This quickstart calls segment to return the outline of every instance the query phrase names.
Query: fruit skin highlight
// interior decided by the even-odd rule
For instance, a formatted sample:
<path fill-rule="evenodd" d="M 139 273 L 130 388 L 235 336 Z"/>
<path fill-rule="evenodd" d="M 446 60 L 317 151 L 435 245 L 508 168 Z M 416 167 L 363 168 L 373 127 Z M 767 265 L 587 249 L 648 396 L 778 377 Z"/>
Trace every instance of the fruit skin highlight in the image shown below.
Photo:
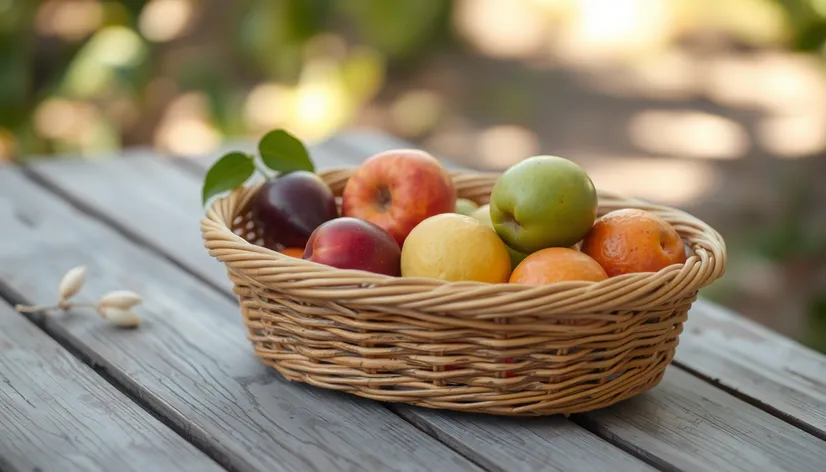
<path fill-rule="evenodd" d="M 473 281 L 493 283 L 507 283 L 511 270 L 510 258 L 504 244 L 491 228 L 469 216 L 451 213 L 437 215 L 424 220 L 411 231 L 402 249 L 401 270 L 403 277 L 422 277 L 433 278 L 449 281 Z"/>
<path fill-rule="evenodd" d="M 571 247 L 585 237 L 593 224 L 597 214 L 598 200 L 595 187 L 587 173 L 577 164 L 564 158 L 553 156 L 534 156 L 518 163 L 506 170 L 497 180 L 491 192 L 490 214 L 496 231 L 508 246 L 521 253 L 532 253 L 548 247 Z"/>
<path fill-rule="evenodd" d="M 431 155 L 420 150 L 402 149 L 379 153 L 368 158 L 355 171 L 346 184 L 342 194 L 342 215 L 367 220 L 381 227 L 390 233 L 401 246 L 412 229 L 423 220 L 434 215 L 453 212 L 456 206 L 457 194 L 452 179 L 442 165 Z"/>
<path fill-rule="evenodd" d="M 266 246 L 274 249 L 277 244 L 289 247 L 304 247 L 313 231 L 321 224 L 338 216 L 334 194 L 326 183 L 316 174 L 305 171 L 296 171 L 270 179 L 261 186 L 254 196 L 251 205 L 252 216 L 264 238 Z"/>
<path fill-rule="evenodd" d="M 401 251 L 398 245 L 391 235 L 381 228 L 369 222 L 353 218 L 341 217 L 327 222 L 319 226 L 309 239 L 303 255 L 304 259 L 342 269 L 362 270 L 385 275 L 396 276 L 400 275 L 400 263 Z"/>
<path fill-rule="evenodd" d="M 545 285 L 558 282 L 569 281 L 587 281 L 598 282 L 609 278 L 605 270 L 591 257 L 574 249 L 558 247 L 542 249 L 530 255 L 517 266 L 510 277 L 509 282 L 531 285 Z"/>
<path fill-rule="evenodd" d="M 673 264 L 684 263 L 686 259 L 685 246 L 676 230 L 668 223 L 653 213 L 638 209 L 621 209 L 610 212 L 598 219 L 582 244 L 581 251 L 596 260 L 611 277 L 628 273 L 645 272 L 655 272 Z"/>

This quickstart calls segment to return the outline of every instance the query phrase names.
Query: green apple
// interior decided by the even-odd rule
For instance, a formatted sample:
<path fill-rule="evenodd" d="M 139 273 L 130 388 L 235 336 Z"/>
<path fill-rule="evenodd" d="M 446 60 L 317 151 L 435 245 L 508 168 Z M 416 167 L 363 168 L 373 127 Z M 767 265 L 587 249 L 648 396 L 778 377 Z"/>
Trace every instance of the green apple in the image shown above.
<path fill-rule="evenodd" d="M 480 207 L 470 215 L 482 223 L 493 229 L 493 225 L 490 214 L 490 206 L 487 204 Z M 505 245 L 511 260 L 511 266 L 512 270 L 523 260 L 528 256 L 528 254 L 517 251 L 506 244 Z"/>
<path fill-rule="evenodd" d="M 457 198 L 455 206 L 455 213 L 470 216 L 477 210 L 478 206 L 476 203 L 471 200 L 463 198 Z"/>
<path fill-rule="evenodd" d="M 595 187 L 585 170 L 572 161 L 560 157 L 543 155 L 529 158 L 510 167 L 498 178 L 491 192 L 490 215 L 495 230 L 506 244 L 519 252 L 532 253 L 547 247 L 571 247 L 585 237 L 593 225 L 597 214 L 598 200 Z"/>

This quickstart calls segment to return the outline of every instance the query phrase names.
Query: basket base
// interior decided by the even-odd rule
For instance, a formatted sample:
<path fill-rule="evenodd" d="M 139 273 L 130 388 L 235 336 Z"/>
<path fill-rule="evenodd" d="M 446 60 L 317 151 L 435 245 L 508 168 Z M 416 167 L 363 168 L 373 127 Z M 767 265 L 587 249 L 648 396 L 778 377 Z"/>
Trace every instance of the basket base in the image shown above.
<path fill-rule="evenodd" d="M 673 357 L 673 350 L 656 362 L 628 377 L 618 378 L 589 386 L 583 386 L 581 392 L 572 395 L 569 389 L 559 392 L 548 390 L 532 390 L 508 391 L 459 385 L 429 386 L 424 388 L 382 387 L 381 380 L 372 385 L 369 379 L 350 379 L 345 383 L 327 378 L 323 375 L 312 375 L 295 371 L 275 360 L 263 358 L 263 363 L 277 370 L 285 379 L 325 389 L 335 390 L 386 403 L 399 403 L 432 409 L 457 411 L 504 416 L 537 416 L 568 415 L 602 409 L 641 394 L 657 386 L 663 378 L 664 372 Z"/>

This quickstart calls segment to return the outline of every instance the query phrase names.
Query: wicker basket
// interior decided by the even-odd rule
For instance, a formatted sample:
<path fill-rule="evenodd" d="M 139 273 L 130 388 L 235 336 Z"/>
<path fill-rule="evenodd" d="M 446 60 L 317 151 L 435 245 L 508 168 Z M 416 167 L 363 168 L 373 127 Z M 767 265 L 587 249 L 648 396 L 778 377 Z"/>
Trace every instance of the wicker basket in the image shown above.
<path fill-rule="evenodd" d="M 674 355 L 682 325 L 699 289 L 723 275 L 726 258 L 724 241 L 711 227 L 684 212 L 600 192 L 600 214 L 616 209 L 634 207 L 652 211 L 673 225 L 690 248 L 688 261 L 653 273 L 628 274 L 599 282 L 568 282 L 540 287 L 469 282 L 452 283 L 428 279 L 391 277 L 359 271 L 342 270 L 287 256 L 263 247 L 247 205 L 259 186 L 253 185 L 238 190 L 212 204 L 202 222 L 202 234 L 210 254 L 226 265 L 256 355 L 288 379 L 383 401 L 408 403 L 426 407 L 508 415 L 568 414 L 601 408 L 633 396 L 656 386 Z M 459 195 L 485 204 L 498 174 L 452 173 Z M 319 173 L 338 196 L 353 169 L 338 169 Z"/>

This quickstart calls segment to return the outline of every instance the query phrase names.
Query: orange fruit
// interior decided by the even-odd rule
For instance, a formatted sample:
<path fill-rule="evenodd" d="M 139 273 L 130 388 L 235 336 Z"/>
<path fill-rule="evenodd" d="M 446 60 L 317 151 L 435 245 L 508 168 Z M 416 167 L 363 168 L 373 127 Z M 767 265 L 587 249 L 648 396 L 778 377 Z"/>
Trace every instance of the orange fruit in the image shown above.
<path fill-rule="evenodd" d="M 299 258 L 303 258 L 304 250 L 304 248 L 290 247 L 283 249 L 280 251 L 281 253 L 292 257 Z"/>
<path fill-rule="evenodd" d="M 623 209 L 613 211 L 599 218 L 582 243 L 581 251 L 600 263 L 610 277 L 628 273 L 643 272 L 655 272 L 670 265 L 685 262 L 686 256 L 684 244 L 676 230 L 664 220 L 650 212 L 637 209 Z"/>
<path fill-rule="evenodd" d="M 598 282 L 608 278 L 604 269 L 592 258 L 574 249 L 559 247 L 553 247 L 540 250 L 527 256 L 514 270 L 510 278 L 510 283 L 520 283 L 530 285 L 545 285 L 557 282 L 568 281 L 591 281 Z"/>

